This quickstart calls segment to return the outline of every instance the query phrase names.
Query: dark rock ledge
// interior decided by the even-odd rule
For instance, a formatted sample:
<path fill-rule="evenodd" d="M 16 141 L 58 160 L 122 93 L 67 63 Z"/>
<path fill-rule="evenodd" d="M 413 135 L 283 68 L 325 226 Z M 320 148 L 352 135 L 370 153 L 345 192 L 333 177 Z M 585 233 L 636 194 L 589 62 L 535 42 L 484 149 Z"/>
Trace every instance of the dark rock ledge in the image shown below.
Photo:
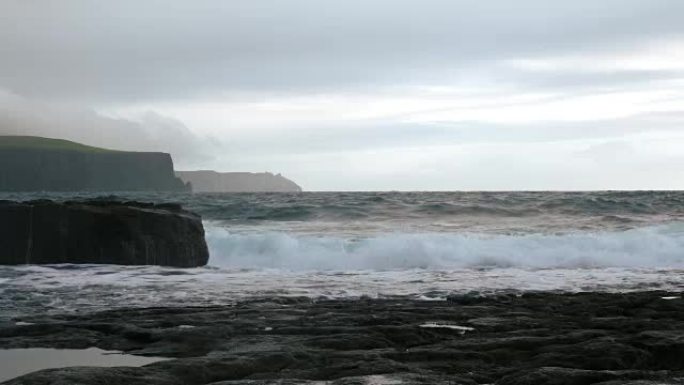
<path fill-rule="evenodd" d="M 28 325 L 0 324 L 0 348 L 41 347 L 74 348 L 96 347 L 142 355 L 172 357 L 176 359 L 136 368 L 71 368 L 40 371 L 6 382 L 11 385 L 67 384 L 150 385 L 210 384 L 217 385 L 242 384 L 426 384 L 573 385 L 596 384 L 609 385 L 684 384 L 684 300 L 681 293 L 642 292 L 625 294 L 588 293 L 574 294 L 533 293 L 521 295 L 457 296 L 442 302 L 425 302 L 401 299 L 318 301 L 306 299 L 275 299 L 247 302 L 225 307 L 122 309 L 89 314 L 40 316 L 17 320 L 34 324 Z M 453 327 L 420 327 L 426 324 Z"/>
<path fill-rule="evenodd" d="M 197 215 L 184 210 L 178 205 L 94 200 L 75 202 L 57 202 L 46 200 L 21 202 L 0 201 L 0 264 L 56 264 L 61 263 L 143 265 L 160 265 L 182 267 L 192 267 L 205 265 L 209 259 L 201 218 Z"/>

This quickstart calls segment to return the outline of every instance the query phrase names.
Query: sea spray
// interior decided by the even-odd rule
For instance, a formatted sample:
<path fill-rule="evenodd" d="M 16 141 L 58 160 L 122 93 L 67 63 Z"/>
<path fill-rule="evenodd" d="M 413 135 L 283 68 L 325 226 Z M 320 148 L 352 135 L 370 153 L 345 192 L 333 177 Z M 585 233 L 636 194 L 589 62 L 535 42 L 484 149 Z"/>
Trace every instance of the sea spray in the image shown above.
<path fill-rule="evenodd" d="M 455 234 L 439 233 L 392 233 L 362 238 L 327 235 L 301 235 L 278 232 L 250 233 L 232 233 L 226 228 L 210 227 L 206 231 L 211 256 L 209 265 L 230 268 L 271 268 L 297 270 L 353 270 L 436 269 L 509 267 L 528 268 L 598 268 L 607 267 L 648 268 L 684 268 L 684 225 L 680 223 L 673 224 L 611 232 L 576 232 L 564 234 L 534 234 L 512 235 L 459 233 Z"/>
<path fill-rule="evenodd" d="M 233 304 L 237 301 L 284 296 L 304 296 L 312 298 L 404 297 L 437 300 L 458 292 L 593 291 L 622 292 L 638 290 L 684 291 L 684 192 L 390 192 L 263 194 L 195 194 L 161 193 L 83 193 L 74 194 L 32 193 L 0 194 L 0 199 L 25 200 L 40 198 L 67 200 L 92 198 L 129 200 L 162 203 L 177 202 L 202 216 L 211 253 L 209 266 L 189 269 L 148 266 L 86 265 L 0 266 L 0 321 L 10 322 L 12 318 L 52 312 L 103 310 L 121 307 L 196 306 Z"/>

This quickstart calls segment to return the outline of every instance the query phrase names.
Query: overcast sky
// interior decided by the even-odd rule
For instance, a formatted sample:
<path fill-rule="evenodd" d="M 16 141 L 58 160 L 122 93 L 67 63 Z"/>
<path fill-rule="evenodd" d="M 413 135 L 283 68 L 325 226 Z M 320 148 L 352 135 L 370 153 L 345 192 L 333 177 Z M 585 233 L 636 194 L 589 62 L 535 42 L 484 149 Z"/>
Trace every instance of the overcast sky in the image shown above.
<path fill-rule="evenodd" d="M 412 0 L 373 0 L 75 1 L 3 0 L 0 4 L 0 133 L 46 135 L 120 149 L 169 151 L 174 157 L 177 169 L 215 169 L 219 171 L 279 171 L 309 190 L 684 189 L 684 0 Z"/>

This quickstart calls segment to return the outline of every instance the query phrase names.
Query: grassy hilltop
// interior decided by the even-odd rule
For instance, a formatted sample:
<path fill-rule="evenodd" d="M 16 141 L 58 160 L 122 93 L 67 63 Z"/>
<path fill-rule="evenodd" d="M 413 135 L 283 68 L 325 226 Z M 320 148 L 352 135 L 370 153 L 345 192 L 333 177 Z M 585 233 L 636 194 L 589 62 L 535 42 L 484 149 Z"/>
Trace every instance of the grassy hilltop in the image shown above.
<path fill-rule="evenodd" d="M 31 136 L 0 136 L 0 149 L 23 149 L 46 150 L 63 150 L 80 152 L 85 153 L 108 153 L 119 152 L 121 151 L 112 150 L 96 147 L 86 145 L 66 140 Z"/>

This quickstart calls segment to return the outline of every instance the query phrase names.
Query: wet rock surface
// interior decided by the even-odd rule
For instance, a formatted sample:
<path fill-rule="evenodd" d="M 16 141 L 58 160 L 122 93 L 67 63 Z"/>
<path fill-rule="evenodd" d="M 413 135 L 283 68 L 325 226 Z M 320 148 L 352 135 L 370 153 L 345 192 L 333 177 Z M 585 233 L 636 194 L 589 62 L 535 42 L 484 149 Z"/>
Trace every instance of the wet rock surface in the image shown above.
<path fill-rule="evenodd" d="M 87 314 L 65 314 L 18 319 L 11 323 L 0 324 L 0 348 L 52 347 L 73 349 L 92 347 L 141 355 L 170 357 L 174 359 L 136 368 L 70 368 L 42 370 L 5 382 L 9 384 L 120 384 L 124 385 L 211 384 L 367 384 L 499 384 L 503 385 L 568 384 L 684 384 L 684 300 L 681 293 L 642 292 L 623 294 L 591 293 L 567 294 L 535 293 L 487 296 L 476 294 L 455 296 L 446 301 L 417 301 L 405 299 L 312 300 L 301 298 L 276 298 L 246 302 L 224 307 L 123 309 Z"/>
<path fill-rule="evenodd" d="M 203 266 L 208 262 L 209 254 L 200 217 L 174 204 L 159 204 L 97 200 L 66 202 L 55 202 L 48 199 L 22 202 L 0 201 L 0 256 L 0 264 L 8 265 L 27 264 L 58 264 L 62 263 L 85 264 L 154 265 L 182 267 Z"/>

